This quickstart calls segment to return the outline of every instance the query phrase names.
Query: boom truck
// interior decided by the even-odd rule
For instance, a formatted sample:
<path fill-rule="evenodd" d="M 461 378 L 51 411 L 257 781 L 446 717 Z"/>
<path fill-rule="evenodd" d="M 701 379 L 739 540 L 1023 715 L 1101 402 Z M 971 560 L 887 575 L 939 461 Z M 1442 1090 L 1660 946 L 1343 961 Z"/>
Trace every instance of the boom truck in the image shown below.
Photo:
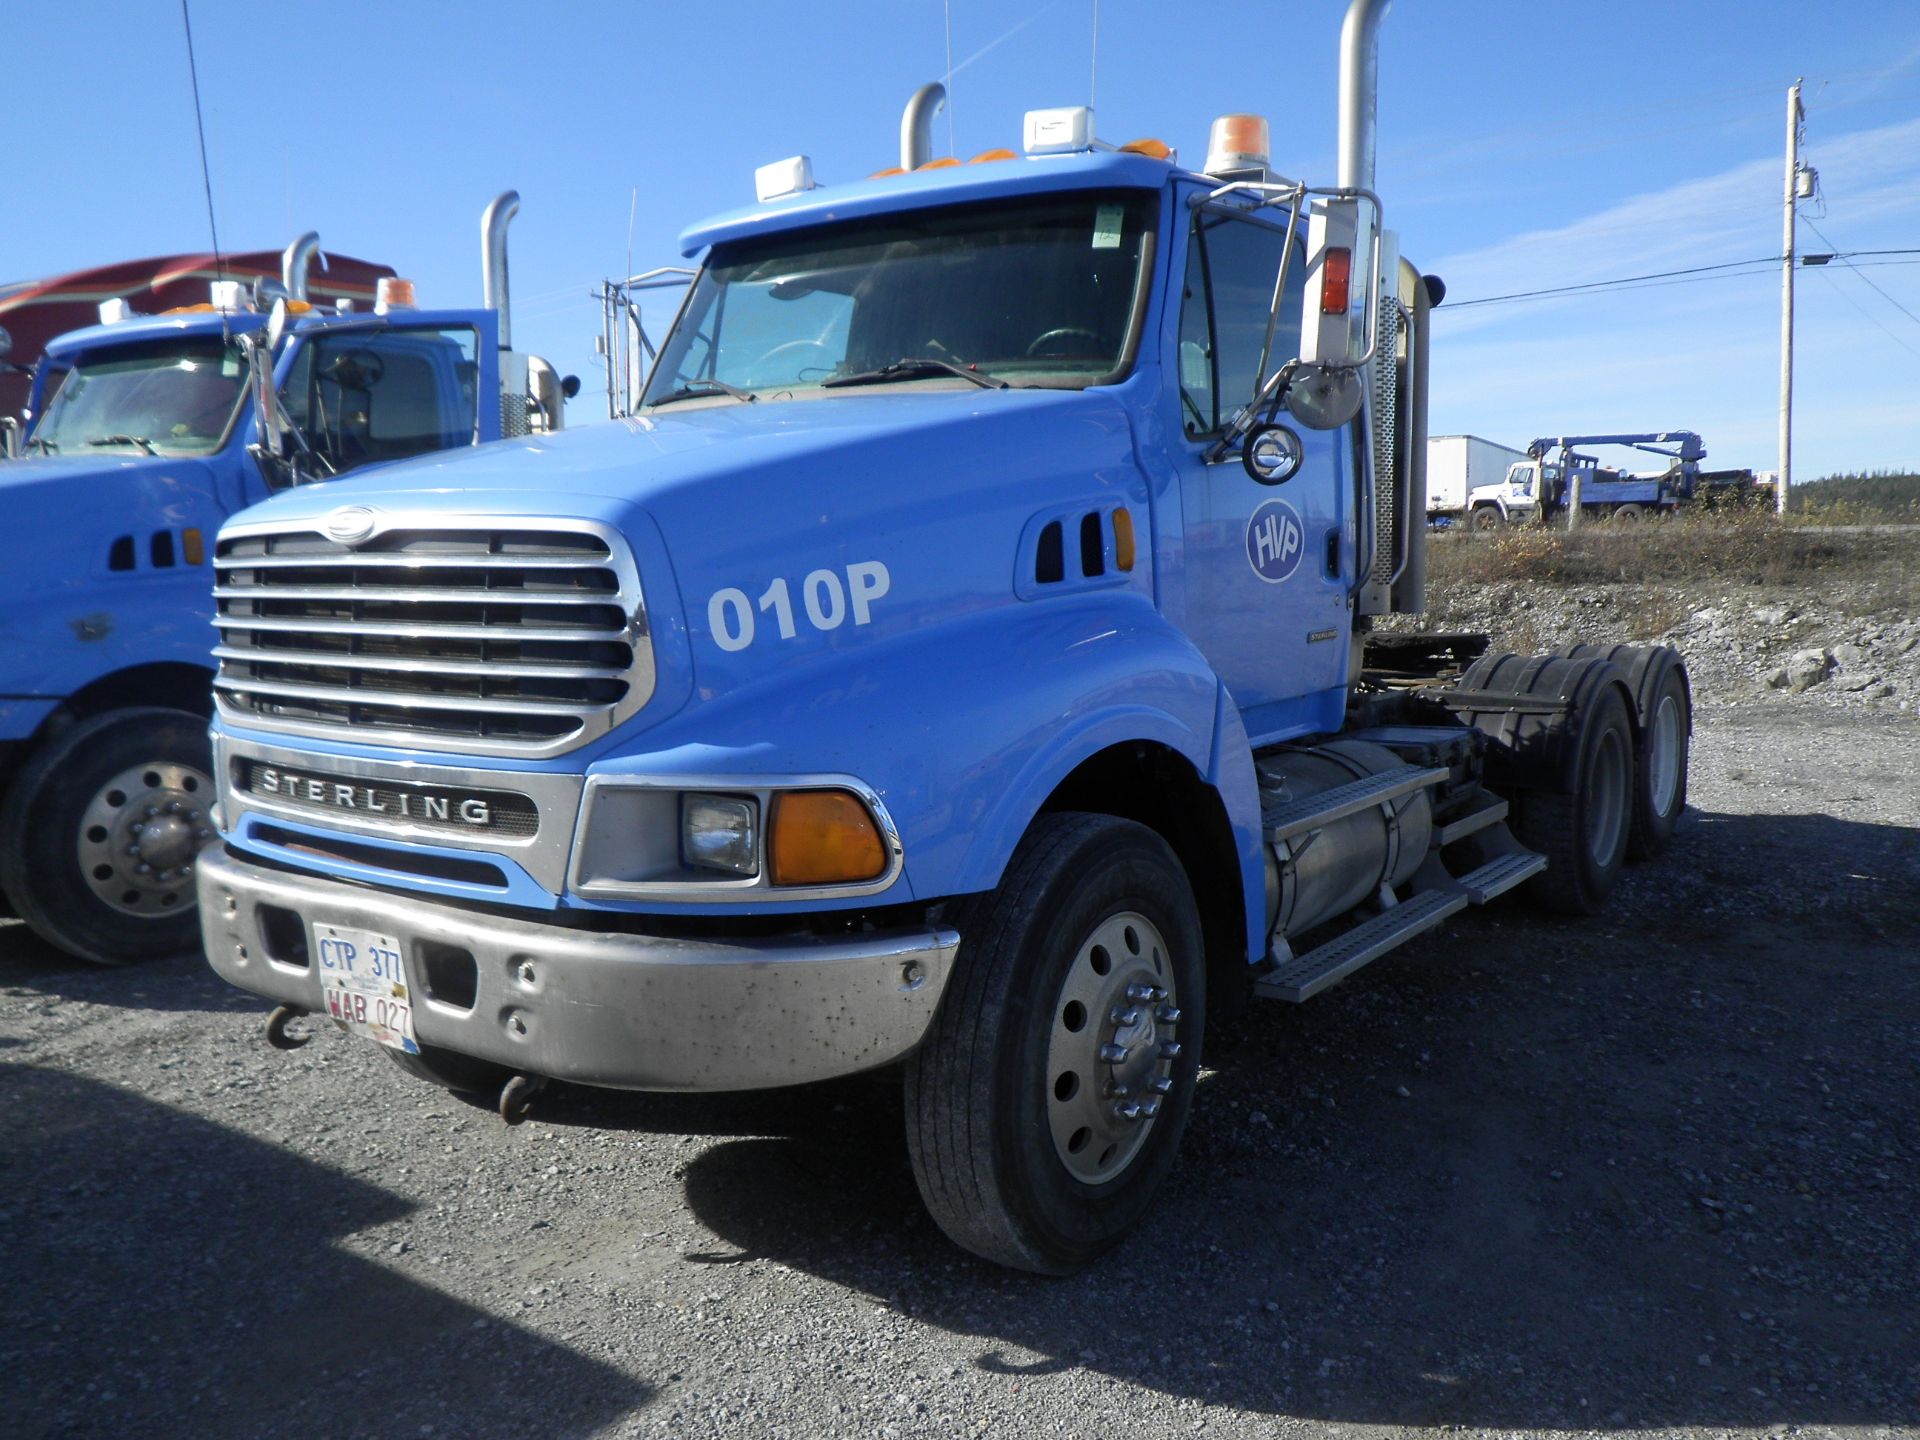
<path fill-rule="evenodd" d="M 1670 431 L 1627 434 L 1544 437 L 1531 441 L 1527 459 L 1509 467 L 1507 487 L 1539 495 L 1540 517 L 1546 521 L 1564 515 L 1570 529 L 1584 516 L 1624 524 L 1635 523 L 1647 516 L 1670 513 L 1694 497 L 1700 462 L 1706 453 L 1700 436 L 1692 432 Z M 1576 447 L 1610 445 L 1640 450 L 1666 459 L 1667 467 L 1659 473 L 1639 475 L 1600 465 L 1596 457 L 1579 454 Z"/>
<path fill-rule="evenodd" d="M 933 159 L 927 105 L 910 108 L 901 164 L 866 181 L 820 189 L 802 156 L 757 171 L 758 203 L 682 234 L 700 265 L 632 417 L 561 436 L 426 459 L 328 489 L 281 495 L 224 526 L 215 555 L 221 651 L 214 736 L 221 839 L 197 867 L 207 956 L 219 975 L 273 1002 L 266 1039 L 298 1046 L 324 1016 L 426 1081 L 490 1096 L 516 1121 L 547 1079 L 638 1090 L 752 1090 L 898 1067 L 913 1171 L 930 1213 L 958 1245 L 1007 1266 L 1058 1274 L 1081 1267 L 1139 1223 L 1173 1161 L 1195 1095 L 1207 1015 L 1256 997 L 1301 1003 L 1444 919 L 1523 884 L 1550 907 L 1585 915 L 1603 904 L 1626 858 L 1660 850 L 1684 806 L 1690 707 L 1686 666 L 1670 648 L 1495 656 L 1482 636 L 1373 633 L 1376 617 L 1423 608 L 1427 318 L 1443 287 L 1402 259 L 1372 188 L 1376 0 L 1354 0 L 1342 30 L 1339 180 L 1318 188 L 1273 173 L 1264 121 L 1225 116 L 1199 169 L 1155 141 L 1104 143 L 1085 108 L 1029 112 L 1022 150 Z"/>
<path fill-rule="evenodd" d="M 481 309 L 412 309 L 410 285 L 382 279 L 383 300 L 370 311 L 318 309 L 308 298 L 307 275 L 320 241 L 309 232 L 286 249 L 279 282 L 213 281 L 211 301 L 155 316 L 131 316 L 114 300 L 100 323 L 50 340 L 33 373 L 25 456 L 0 467 L 0 511 L 8 520 L 7 563 L 0 578 L 0 888 L 7 903 L 47 942 L 89 961 L 119 962 L 190 949 L 199 939 L 191 871 L 212 827 L 210 566 L 213 538 L 224 519 L 267 496 L 421 454 L 560 426 L 567 385 L 542 361 L 510 350 L 505 232 L 519 199 L 510 191 L 493 201 L 482 221 L 487 296 Z"/>

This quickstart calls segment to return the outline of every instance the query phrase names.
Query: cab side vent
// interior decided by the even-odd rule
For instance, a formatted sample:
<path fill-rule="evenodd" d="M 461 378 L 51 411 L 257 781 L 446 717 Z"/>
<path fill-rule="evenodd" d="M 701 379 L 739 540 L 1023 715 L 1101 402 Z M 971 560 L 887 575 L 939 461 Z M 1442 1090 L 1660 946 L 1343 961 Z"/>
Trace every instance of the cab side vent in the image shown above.
<path fill-rule="evenodd" d="M 1082 516 L 1080 528 L 1081 569 L 1083 576 L 1090 578 L 1105 574 L 1105 538 L 1101 512 L 1091 511 Z"/>
<path fill-rule="evenodd" d="M 1036 549 L 1035 580 L 1041 584 L 1057 583 L 1064 578 L 1063 527 L 1059 520 L 1048 523 L 1041 531 Z"/>
<path fill-rule="evenodd" d="M 135 568 L 135 549 L 133 537 L 129 535 L 116 538 L 110 545 L 108 556 L 108 569 L 115 572 L 130 571 Z"/>
<path fill-rule="evenodd" d="M 158 569 L 171 568 L 175 563 L 175 549 L 172 531 L 162 530 L 153 533 L 150 539 L 150 560 L 153 567 Z"/>

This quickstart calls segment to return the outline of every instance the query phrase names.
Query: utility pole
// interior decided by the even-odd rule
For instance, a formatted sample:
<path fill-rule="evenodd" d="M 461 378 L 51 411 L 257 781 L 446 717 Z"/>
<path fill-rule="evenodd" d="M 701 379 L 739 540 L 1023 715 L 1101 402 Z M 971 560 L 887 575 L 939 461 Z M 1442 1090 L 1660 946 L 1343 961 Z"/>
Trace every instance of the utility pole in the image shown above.
<path fill-rule="evenodd" d="M 1804 118 L 1801 102 L 1802 80 L 1796 79 L 1788 94 L 1784 195 L 1780 396 L 1776 514 L 1785 515 L 1791 479 L 1791 415 L 1793 366 L 1794 274 L 1796 251 L 1796 205 L 1800 180 L 1799 147 Z"/>

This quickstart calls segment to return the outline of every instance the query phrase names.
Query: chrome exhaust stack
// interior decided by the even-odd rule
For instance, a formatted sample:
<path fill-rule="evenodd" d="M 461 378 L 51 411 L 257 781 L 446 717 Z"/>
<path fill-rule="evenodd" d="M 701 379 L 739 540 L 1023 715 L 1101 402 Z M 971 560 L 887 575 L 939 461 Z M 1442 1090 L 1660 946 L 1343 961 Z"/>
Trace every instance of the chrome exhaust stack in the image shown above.
<path fill-rule="evenodd" d="M 933 158 L 932 128 L 935 115 L 946 104 L 947 94 L 945 86 L 937 81 L 921 86 L 909 100 L 902 117 L 900 135 L 900 167 L 912 172 Z"/>
<path fill-rule="evenodd" d="M 320 238 L 317 232 L 308 231 L 289 245 L 283 253 L 281 263 L 281 278 L 286 298 L 305 302 L 309 299 L 307 285 L 309 269 L 314 258 L 319 256 L 323 270 L 328 267 L 325 256 L 320 253 Z"/>
<path fill-rule="evenodd" d="M 481 220 L 483 271 L 483 306 L 496 312 L 499 349 L 511 350 L 509 281 L 506 232 L 519 207 L 520 199 L 517 191 L 510 190 L 502 193 L 489 204 Z"/>
<path fill-rule="evenodd" d="M 1352 0 L 1342 27 L 1339 62 L 1337 184 L 1343 188 L 1374 189 L 1378 77 L 1378 38 L 1380 25 L 1393 0 Z"/>

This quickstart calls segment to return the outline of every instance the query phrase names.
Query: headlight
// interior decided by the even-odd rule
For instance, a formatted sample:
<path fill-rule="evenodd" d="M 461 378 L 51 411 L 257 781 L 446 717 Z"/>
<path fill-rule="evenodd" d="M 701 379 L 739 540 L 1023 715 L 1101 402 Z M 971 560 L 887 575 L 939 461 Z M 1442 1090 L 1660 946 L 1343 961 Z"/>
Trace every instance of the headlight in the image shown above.
<path fill-rule="evenodd" d="M 687 866 L 717 869 L 745 876 L 757 875 L 758 805 L 753 799 L 693 793 L 682 796 L 682 853 Z"/>

